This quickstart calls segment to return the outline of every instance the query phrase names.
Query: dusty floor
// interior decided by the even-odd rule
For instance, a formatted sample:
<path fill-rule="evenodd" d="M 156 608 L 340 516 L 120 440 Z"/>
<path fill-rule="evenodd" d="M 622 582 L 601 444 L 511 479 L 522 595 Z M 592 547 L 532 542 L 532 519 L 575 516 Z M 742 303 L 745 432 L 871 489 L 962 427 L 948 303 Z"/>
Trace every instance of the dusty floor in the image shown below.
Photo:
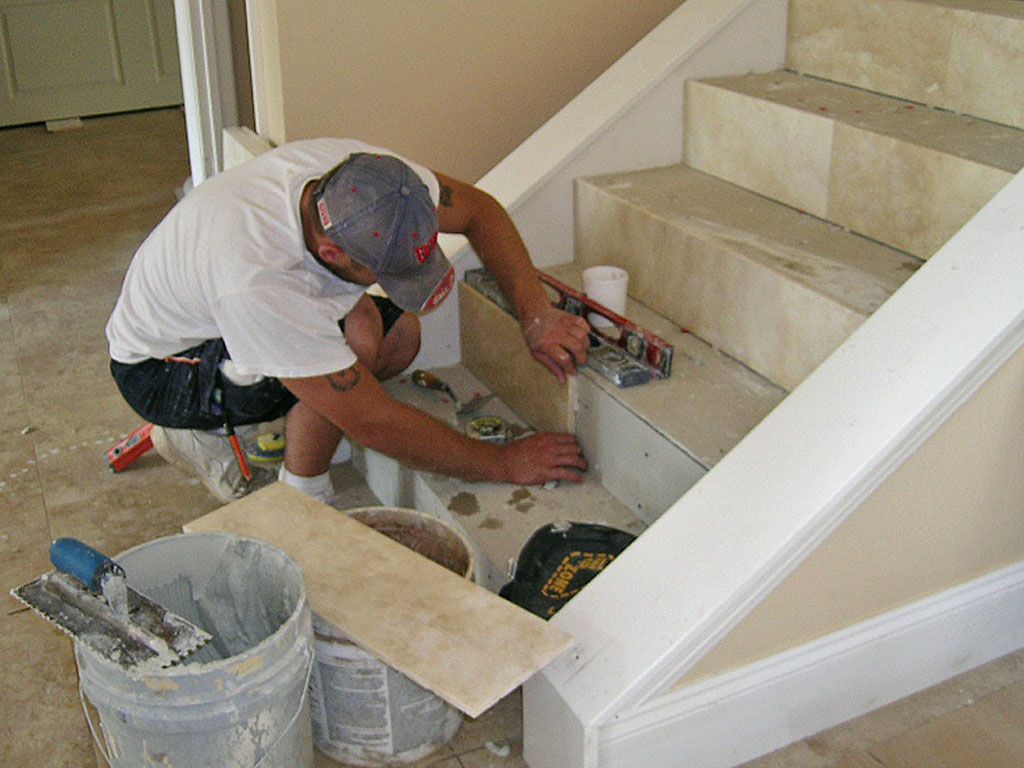
<path fill-rule="evenodd" d="M 212 510 L 217 503 L 198 482 L 188 480 L 151 453 L 122 475 L 110 473 L 106 465 L 106 448 L 140 423 L 122 402 L 109 377 L 103 329 L 133 250 L 172 204 L 187 172 L 183 113 L 173 109 L 87 120 L 81 130 L 49 134 L 40 125 L 0 131 L 0 509 L 0 583 L 5 591 L 48 570 L 47 547 L 52 538 L 72 534 L 112 553 L 179 530 L 182 523 Z M 1024 651 L 883 710 L 749 764 L 746 768 L 931 768 L 1007 768 L 1024 764 Z M 97 763 L 79 699 L 70 641 L 6 596 L 0 616 L 0 765 L 90 768 Z M 514 693 L 476 721 L 467 722 L 451 744 L 421 763 L 443 768 L 521 768 L 521 699 Z M 512 750 L 506 758 L 497 754 L 506 743 Z M 319 768 L 334 764 L 321 756 Z"/>

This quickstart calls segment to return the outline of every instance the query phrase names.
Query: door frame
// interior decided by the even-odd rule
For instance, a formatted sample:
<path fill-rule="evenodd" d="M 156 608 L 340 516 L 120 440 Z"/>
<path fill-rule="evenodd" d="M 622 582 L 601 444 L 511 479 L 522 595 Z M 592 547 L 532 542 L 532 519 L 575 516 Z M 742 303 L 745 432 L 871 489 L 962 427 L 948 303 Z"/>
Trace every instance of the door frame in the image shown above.
<path fill-rule="evenodd" d="M 191 177 L 186 183 L 186 189 L 197 185 L 223 168 L 222 132 L 224 128 L 238 125 L 237 100 L 233 74 L 232 51 L 227 0 L 174 0 L 182 85 Z"/>

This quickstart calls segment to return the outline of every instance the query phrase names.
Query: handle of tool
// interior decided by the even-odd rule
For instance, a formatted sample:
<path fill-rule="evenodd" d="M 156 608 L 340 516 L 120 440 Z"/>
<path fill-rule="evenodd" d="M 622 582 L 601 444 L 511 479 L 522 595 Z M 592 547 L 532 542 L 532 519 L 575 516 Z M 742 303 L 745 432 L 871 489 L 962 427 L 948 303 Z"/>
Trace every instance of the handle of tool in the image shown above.
<path fill-rule="evenodd" d="M 251 481 L 252 477 L 252 471 L 240 442 L 231 425 L 226 425 L 228 439 L 234 453 L 242 475 L 246 481 Z"/>
<path fill-rule="evenodd" d="M 76 577 L 94 591 L 100 591 L 102 577 L 110 573 L 124 576 L 124 570 L 107 556 L 86 544 L 74 538 L 60 538 L 53 542 L 50 549 L 50 558 L 52 563 L 58 570 Z"/>
<path fill-rule="evenodd" d="M 417 369 L 412 374 L 412 381 L 419 387 L 443 392 L 447 394 L 458 404 L 458 399 L 448 383 L 435 375 L 421 369 Z"/>

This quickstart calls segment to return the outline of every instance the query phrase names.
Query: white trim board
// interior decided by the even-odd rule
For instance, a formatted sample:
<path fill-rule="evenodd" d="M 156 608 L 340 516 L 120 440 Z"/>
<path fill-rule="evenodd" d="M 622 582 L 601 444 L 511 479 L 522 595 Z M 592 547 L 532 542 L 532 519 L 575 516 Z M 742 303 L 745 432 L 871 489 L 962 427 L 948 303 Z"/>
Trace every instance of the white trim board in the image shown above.
<path fill-rule="evenodd" d="M 655 766 L 666 768 L 729 768 L 864 714 L 1024 647 L 1024 565 L 1024 561 L 934 596 L 754 664 L 694 684 L 660 698 L 601 729 L 599 739 L 599 764 L 604 768 Z"/>
<path fill-rule="evenodd" d="M 207 2 L 200 0 L 175 0 L 174 4 L 189 152 L 192 187 L 196 186 L 223 168 L 221 134 L 223 127 L 237 125 L 237 111 L 226 0 Z"/>

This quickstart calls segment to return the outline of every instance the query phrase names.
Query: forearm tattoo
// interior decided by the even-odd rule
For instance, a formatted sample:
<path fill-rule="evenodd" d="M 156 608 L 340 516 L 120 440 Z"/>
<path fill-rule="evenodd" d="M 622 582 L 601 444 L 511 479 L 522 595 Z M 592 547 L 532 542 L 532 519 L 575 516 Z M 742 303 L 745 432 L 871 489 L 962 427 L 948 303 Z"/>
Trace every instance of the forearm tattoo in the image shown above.
<path fill-rule="evenodd" d="M 335 391 L 342 392 L 347 392 L 353 389 L 360 382 L 360 374 L 356 365 L 341 371 L 329 373 L 325 375 L 326 380 Z"/>
<path fill-rule="evenodd" d="M 441 207 L 451 208 L 453 205 L 452 196 L 453 198 L 453 189 L 447 185 L 442 184 L 440 187 L 439 198 L 439 203 Z"/>

